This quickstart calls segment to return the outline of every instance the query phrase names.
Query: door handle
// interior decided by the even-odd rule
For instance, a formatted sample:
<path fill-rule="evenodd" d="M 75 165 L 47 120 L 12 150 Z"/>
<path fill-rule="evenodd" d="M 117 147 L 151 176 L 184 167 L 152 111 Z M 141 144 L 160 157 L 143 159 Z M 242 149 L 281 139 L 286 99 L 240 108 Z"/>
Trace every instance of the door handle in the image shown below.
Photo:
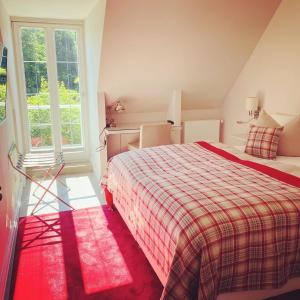
<path fill-rule="evenodd" d="M 2 201 L 3 197 L 2 193 L 1 192 L 2 187 L 0 185 L 0 201 Z"/>

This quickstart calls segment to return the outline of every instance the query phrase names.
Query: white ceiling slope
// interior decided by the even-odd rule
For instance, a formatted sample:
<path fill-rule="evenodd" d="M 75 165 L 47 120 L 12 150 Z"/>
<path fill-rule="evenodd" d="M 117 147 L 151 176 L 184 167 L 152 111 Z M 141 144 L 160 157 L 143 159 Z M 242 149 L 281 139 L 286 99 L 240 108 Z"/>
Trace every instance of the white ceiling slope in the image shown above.
<path fill-rule="evenodd" d="M 10 16 L 28 17 L 41 18 L 68 19 L 84 19 L 95 5 L 98 0 L 1 0 Z"/>
<path fill-rule="evenodd" d="M 281 0 L 142 0 L 107 0 L 106 13 L 103 36 L 103 42 L 100 72 L 100 87 L 112 98 L 123 97 L 130 111 L 160 111 L 165 109 L 173 89 L 182 88 L 183 92 L 183 108 L 188 109 L 203 109 L 220 107 L 226 94 L 232 86 L 259 40 Z"/>

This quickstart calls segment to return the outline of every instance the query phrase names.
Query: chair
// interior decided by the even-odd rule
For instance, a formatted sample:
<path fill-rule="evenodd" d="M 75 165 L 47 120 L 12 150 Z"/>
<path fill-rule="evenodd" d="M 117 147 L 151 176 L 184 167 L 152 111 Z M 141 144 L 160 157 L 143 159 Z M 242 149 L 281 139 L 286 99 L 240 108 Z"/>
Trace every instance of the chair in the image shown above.
<path fill-rule="evenodd" d="M 171 124 L 169 123 L 151 123 L 147 124 L 144 124 L 140 126 L 140 136 L 139 140 L 128 144 L 128 150 L 134 150 L 144 148 L 157 146 L 170 144 L 171 142 Z"/>
<path fill-rule="evenodd" d="M 60 197 L 51 191 L 50 189 L 54 182 L 58 177 L 61 173 L 65 165 L 63 154 L 62 152 L 56 153 L 38 153 L 20 154 L 15 144 L 13 144 L 10 149 L 8 156 L 11 166 L 18 172 L 24 176 L 24 177 L 37 185 L 37 187 L 34 191 L 33 194 L 38 200 L 33 209 L 30 215 L 34 215 L 35 211 L 38 206 L 43 200 L 46 194 L 48 193 L 55 197 L 59 201 L 60 201 L 69 207 L 73 210 L 75 210 L 71 205 L 66 202 Z M 33 178 L 33 176 L 27 173 L 25 169 L 30 168 L 36 170 L 42 170 L 44 174 L 43 180 L 51 176 L 51 171 L 56 170 L 55 174 L 52 177 L 48 185 L 44 185 L 40 182 Z M 36 192 L 39 187 L 43 192 L 41 196 L 37 196 Z M 65 184 L 60 182 L 65 186 L 69 189 Z M 13 155 L 16 154 L 16 157 Z"/>

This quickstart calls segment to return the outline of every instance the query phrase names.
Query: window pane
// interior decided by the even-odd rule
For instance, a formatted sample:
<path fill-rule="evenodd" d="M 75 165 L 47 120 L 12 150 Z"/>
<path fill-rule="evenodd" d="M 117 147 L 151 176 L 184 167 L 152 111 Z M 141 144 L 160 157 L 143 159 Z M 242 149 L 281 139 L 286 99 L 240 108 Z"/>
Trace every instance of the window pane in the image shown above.
<path fill-rule="evenodd" d="M 70 117 L 70 108 L 68 107 L 64 107 L 66 106 L 60 108 L 61 123 L 64 124 L 69 124 L 71 122 Z"/>
<path fill-rule="evenodd" d="M 65 88 L 63 83 L 61 83 L 59 89 L 59 101 L 61 105 L 76 105 L 80 104 L 80 94 L 71 90 Z"/>
<path fill-rule="evenodd" d="M 25 79 L 29 126 L 30 128 L 31 144 L 32 148 L 40 148 L 51 147 L 53 146 L 52 137 L 52 131 L 49 94 L 48 83 L 47 61 L 45 37 L 45 30 L 40 28 L 21 28 L 21 39 Z"/>
<path fill-rule="evenodd" d="M 64 83 L 63 84 L 66 89 L 75 91 L 79 91 L 79 87 L 78 68 L 78 64 L 76 63 L 62 63 L 58 62 L 57 65 L 58 81 L 59 79 L 60 84 Z"/>
<path fill-rule="evenodd" d="M 79 83 L 78 68 L 78 64 L 76 63 L 70 63 L 72 64 L 68 64 L 69 78 L 69 89 L 79 91 Z"/>
<path fill-rule="evenodd" d="M 80 94 L 78 93 L 69 93 L 69 103 L 72 104 L 80 104 Z"/>
<path fill-rule="evenodd" d="M 1 50 L 0 57 L 1 55 L 0 60 L 0 122 L 1 122 L 5 119 L 6 113 L 6 100 L 7 94 L 6 96 L 7 87 L 6 89 L 7 83 L 7 48 L 3 47 L 5 48 L 0 47 L 0 52 Z"/>
<path fill-rule="evenodd" d="M 81 118 L 80 119 L 81 112 L 80 107 L 71 106 L 70 109 L 70 118 L 72 123 L 80 124 Z"/>
<path fill-rule="evenodd" d="M 41 93 L 33 94 L 28 94 L 27 97 L 27 105 L 48 105 L 50 104 L 49 95 L 46 91 L 45 93 L 39 92 Z"/>
<path fill-rule="evenodd" d="M 73 139 L 72 141 L 74 145 L 78 145 L 81 144 L 81 128 L 80 124 L 73 124 L 72 126 L 71 124 L 72 139 Z"/>
<path fill-rule="evenodd" d="M 29 107 L 28 108 L 28 112 L 30 124 L 46 124 L 50 125 L 51 123 L 51 116 L 50 109 L 49 105 L 48 107 L 31 106 Z"/>
<path fill-rule="evenodd" d="M 25 77 L 26 85 L 26 93 L 28 94 L 39 93 L 40 91 L 44 92 L 48 92 L 48 83 L 47 68 L 47 64 L 42 62 L 24 62 Z"/>
<path fill-rule="evenodd" d="M 81 116 L 81 111 L 79 106 L 65 106 L 61 108 L 61 120 L 62 124 L 71 123 L 73 123 L 80 124 Z"/>
<path fill-rule="evenodd" d="M 57 71 L 59 95 L 59 99 L 61 123 L 61 128 L 62 144 L 66 146 L 82 145 L 82 131 L 81 126 L 82 122 L 81 117 L 79 73 L 78 51 L 77 38 L 77 32 L 73 30 L 56 30 L 55 33 L 56 50 L 57 64 Z"/>
<path fill-rule="evenodd" d="M 56 30 L 55 34 L 56 50 L 57 61 L 61 61 L 66 62 L 64 61 L 73 62 L 77 62 L 77 32 L 72 30 Z"/>
<path fill-rule="evenodd" d="M 53 143 L 52 142 L 51 130 L 51 126 L 37 126 L 33 125 L 32 127 L 31 125 L 31 140 L 32 148 L 51 147 Z"/>
<path fill-rule="evenodd" d="M 62 140 L 64 145 L 81 145 L 81 123 L 80 125 L 81 117 L 81 111 L 80 106 L 70 105 L 64 105 L 60 110 L 62 126 Z"/>
<path fill-rule="evenodd" d="M 21 31 L 22 49 L 24 62 L 29 61 L 34 61 L 32 62 L 40 61 L 45 62 L 46 60 L 46 50 L 45 37 L 45 33 L 44 29 L 38 28 L 33 28 L 29 27 L 31 28 L 22 28 Z"/>
<path fill-rule="evenodd" d="M 81 128 L 80 124 L 63 124 L 62 127 L 62 137 L 63 145 L 68 146 L 75 146 L 73 145 L 80 146 L 81 144 Z"/>
<path fill-rule="evenodd" d="M 71 128 L 69 124 L 64 125 L 63 123 L 62 128 L 62 141 L 63 145 L 71 145 L 72 143 L 72 139 Z"/>

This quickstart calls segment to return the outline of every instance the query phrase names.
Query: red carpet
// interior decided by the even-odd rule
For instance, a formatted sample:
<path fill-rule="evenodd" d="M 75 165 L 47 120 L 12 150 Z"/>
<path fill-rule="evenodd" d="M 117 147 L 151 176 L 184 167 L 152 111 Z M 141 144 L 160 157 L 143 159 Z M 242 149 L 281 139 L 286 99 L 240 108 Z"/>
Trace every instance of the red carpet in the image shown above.
<path fill-rule="evenodd" d="M 162 286 L 151 267 L 118 213 L 110 211 L 106 206 L 99 207 L 33 217 L 20 218 L 20 220 L 14 269 L 14 282 L 12 290 L 12 299 L 19 300 L 76 299 L 113 299 L 132 300 L 136 299 L 145 300 L 159 299 L 162 292 Z"/>

